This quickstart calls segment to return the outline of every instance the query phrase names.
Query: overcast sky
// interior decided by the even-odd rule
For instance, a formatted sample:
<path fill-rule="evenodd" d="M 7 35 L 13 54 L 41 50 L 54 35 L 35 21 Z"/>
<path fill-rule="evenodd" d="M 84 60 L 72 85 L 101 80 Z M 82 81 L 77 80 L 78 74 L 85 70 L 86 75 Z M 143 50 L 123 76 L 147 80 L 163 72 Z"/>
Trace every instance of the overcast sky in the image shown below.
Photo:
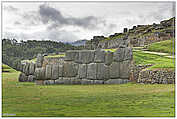
<path fill-rule="evenodd" d="M 3 38 L 15 38 L 20 41 L 21 40 L 49 40 L 47 39 L 58 41 L 66 42 L 70 42 L 82 39 L 86 39 L 90 40 L 93 36 L 98 35 L 102 35 L 107 36 L 111 34 L 122 32 L 124 27 L 131 28 L 135 25 L 158 23 L 162 20 L 169 19 L 175 15 L 175 6 L 174 2 L 3 2 L 2 21 Z"/>

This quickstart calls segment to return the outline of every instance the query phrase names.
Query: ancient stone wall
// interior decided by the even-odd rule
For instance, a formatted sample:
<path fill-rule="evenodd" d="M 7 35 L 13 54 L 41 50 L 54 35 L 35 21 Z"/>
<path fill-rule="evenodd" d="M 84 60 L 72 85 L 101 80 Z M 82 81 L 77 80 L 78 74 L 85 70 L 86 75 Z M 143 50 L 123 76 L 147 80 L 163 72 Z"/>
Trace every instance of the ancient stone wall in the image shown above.
<path fill-rule="evenodd" d="M 167 71 L 168 70 L 142 70 L 139 74 L 139 76 L 137 82 L 139 83 L 143 83 L 147 84 L 145 83 L 154 84 L 174 84 L 175 82 L 175 71 L 171 70 Z"/>
<path fill-rule="evenodd" d="M 64 59 L 58 58 L 45 58 L 41 55 L 38 55 L 36 63 L 27 63 L 19 65 L 19 70 L 22 72 L 19 77 L 19 81 L 35 81 L 37 85 L 38 84 L 117 84 L 126 83 L 129 81 L 130 75 L 130 65 L 132 61 L 133 54 L 132 53 L 132 49 L 128 47 L 123 47 L 126 45 L 122 45 L 122 47 L 118 48 L 114 53 L 112 52 L 107 52 L 101 49 L 93 50 L 70 50 L 65 53 L 65 55 Z"/>

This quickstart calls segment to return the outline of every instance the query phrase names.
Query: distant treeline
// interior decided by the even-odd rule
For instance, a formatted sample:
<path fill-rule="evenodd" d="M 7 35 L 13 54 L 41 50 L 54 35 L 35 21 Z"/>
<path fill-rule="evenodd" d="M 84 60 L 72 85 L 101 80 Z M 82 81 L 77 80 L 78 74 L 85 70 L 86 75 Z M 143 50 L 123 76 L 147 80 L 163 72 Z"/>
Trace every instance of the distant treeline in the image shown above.
<path fill-rule="evenodd" d="M 64 51 L 68 50 L 82 49 L 82 47 L 79 47 L 73 46 L 69 44 L 65 44 L 61 42 L 47 41 L 39 41 L 35 40 L 21 41 L 20 43 L 15 39 L 2 39 L 2 61 L 3 63 L 8 65 L 12 67 L 15 67 L 18 61 L 19 62 L 21 60 L 32 59 L 36 57 L 38 53 L 42 53 L 42 54 L 46 53 L 48 54 L 53 53 L 66 52 Z"/>

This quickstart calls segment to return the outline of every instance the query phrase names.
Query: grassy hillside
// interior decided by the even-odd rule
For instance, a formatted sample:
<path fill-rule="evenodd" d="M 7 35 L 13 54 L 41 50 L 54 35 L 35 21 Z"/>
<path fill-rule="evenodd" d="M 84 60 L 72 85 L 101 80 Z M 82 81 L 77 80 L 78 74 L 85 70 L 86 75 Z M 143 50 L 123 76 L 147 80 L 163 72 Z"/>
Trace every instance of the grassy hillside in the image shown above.
<path fill-rule="evenodd" d="M 12 116 L 42 116 L 48 116 L 46 117 L 55 116 L 59 117 L 82 116 L 80 117 L 87 116 L 85 117 L 95 116 L 99 117 L 106 116 L 144 116 L 161 116 L 161 117 L 165 116 L 169 117 L 170 115 L 174 117 L 175 113 L 174 111 L 175 107 L 174 91 L 175 87 L 171 84 L 167 85 L 158 84 L 150 85 L 132 84 L 112 85 L 59 85 L 41 86 L 26 82 L 22 83 L 17 81 L 18 74 L 20 73 L 15 71 L 10 73 L 2 73 L 2 114 L 12 114 Z"/>
<path fill-rule="evenodd" d="M 169 40 L 158 42 L 151 44 L 148 48 L 149 51 L 161 52 L 173 54 L 174 51 L 175 53 L 175 39 L 170 39 L 172 40 Z"/>
<path fill-rule="evenodd" d="M 157 69 L 161 68 L 159 69 L 164 68 L 173 69 L 174 71 L 175 67 L 175 59 L 169 58 L 162 56 L 153 54 L 145 53 L 142 51 L 134 51 L 133 54 L 133 58 L 136 64 L 154 64 L 153 66 L 148 69 L 155 69 L 159 68 Z"/>
<path fill-rule="evenodd" d="M 15 70 L 9 66 L 4 64 L 2 64 L 2 72 L 15 72 Z"/>

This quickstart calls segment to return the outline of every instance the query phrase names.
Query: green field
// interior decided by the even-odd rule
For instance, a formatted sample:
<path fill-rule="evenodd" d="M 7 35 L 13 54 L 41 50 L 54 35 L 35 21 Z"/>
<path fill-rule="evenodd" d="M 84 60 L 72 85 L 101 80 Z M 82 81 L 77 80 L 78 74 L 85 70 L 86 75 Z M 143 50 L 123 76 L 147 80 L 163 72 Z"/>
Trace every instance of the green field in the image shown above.
<path fill-rule="evenodd" d="M 45 116 L 49 117 L 51 116 L 62 117 L 79 116 L 83 117 L 84 116 L 89 117 L 94 116 L 98 117 L 109 116 L 137 116 L 160 117 L 158 116 L 174 117 L 175 113 L 175 104 L 174 100 L 175 90 L 174 84 L 163 85 L 161 84 L 147 85 L 128 83 L 130 84 L 112 85 L 50 85 L 40 86 L 33 83 L 26 82 L 22 83 L 17 80 L 19 72 L 13 71 L 9 73 L 2 73 L 2 113 L 5 117 L 8 114 L 13 114 L 13 116 Z"/>
<path fill-rule="evenodd" d="M 169 40 L 167 40 L 159 42 L 153 43 L 149 46 L 148 47 L 149 52 L 150 51 L 161 52 L 173 54 L 174 51 L 175 53 L 175 40 L 173 39 Z"/>

